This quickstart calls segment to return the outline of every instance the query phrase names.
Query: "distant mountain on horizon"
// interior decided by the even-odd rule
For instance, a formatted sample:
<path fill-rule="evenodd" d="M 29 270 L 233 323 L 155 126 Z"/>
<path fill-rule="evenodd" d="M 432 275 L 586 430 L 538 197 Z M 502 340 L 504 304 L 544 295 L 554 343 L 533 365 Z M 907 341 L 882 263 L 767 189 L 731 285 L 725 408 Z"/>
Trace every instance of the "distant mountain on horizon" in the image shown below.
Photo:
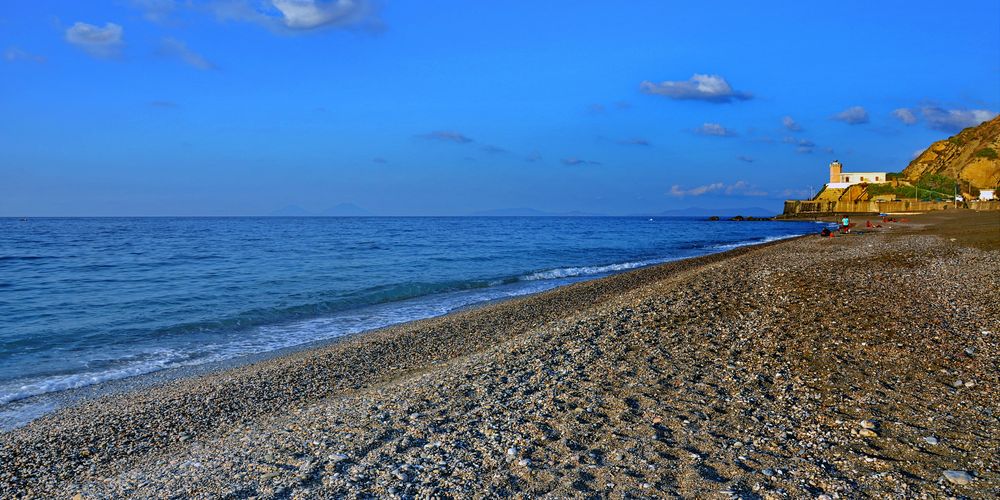
<path fill-rule="evenodd" d="M 368 216 L 373 215 L 369 211 L 353 203 L 341 203 L 329 208 L 320 214 L 324 216 Z"/>
<path fill-rule="evenodd" d="M 561 212 L 548 212 L 531 208 L 523 207 L 517 208 L 509 208 L 486 210 L 478 211 L 470 213 L 471 216 L 485 216 L 510 217 L 514 216 L 523 217 L 537 217 L 570 216 L 579 216 L 583 217 L 594 216 L 604 216 L 604 214 L 592 213 L 579 211 Z"/>
<path fill-rule="evenodd" d="M 273 211 L 268 216 L 307 216 L 312 215 L 309 211 L 300 206 L 296 205 L 289 205 Z"/>
<path fill-rule="evenodd" d="M 341 203 L 318 213 L 312 212 L 298 205 L 289 205 L 271 212 L 268 216 L 289 217 L 293 217 L 298 216 L 302 217 L 313 216 L 368 216 L 372 215 L 369 211 L 353 203 Z"/>
<path fill-rule="evenodd" d="M 673 209 L 657 212 L 651 212 L 633 213 L 624 215 L 630 217 L 707 217 L 711 216 L 730 217 L 738 215 L 760 217 L 770 217 L 776 215 L 777 211 L 759 207 L 721 208 L 717 209 L 700 207 L 688 207 L 680 209 Z M 353 203 L 340 203 L 321 212 L 312 212 L 298 205 L 289 205 L 270 213 L 269 216 L 286 217 L 345 217 L 374 216 L 371 212 Z M 516 207 L 475 211 L 464 215 L 476 217 L 607 217 L 607 214 L 579 211 L 552 212 L 526 207 Z"/>
<path fill-rule="evenodd" d="M 690 217 L 701 216 L 707 217 L 712 216 L 727 217 L 741 215 L 741 216 L 770 217 L 777 215 L 778 211 L 757 207 L 725 208 L 688 207 L 681 209 L 673 209 L 655 213 L 650 213 L 634 214 L 640 216 L 686 216 Z"/>

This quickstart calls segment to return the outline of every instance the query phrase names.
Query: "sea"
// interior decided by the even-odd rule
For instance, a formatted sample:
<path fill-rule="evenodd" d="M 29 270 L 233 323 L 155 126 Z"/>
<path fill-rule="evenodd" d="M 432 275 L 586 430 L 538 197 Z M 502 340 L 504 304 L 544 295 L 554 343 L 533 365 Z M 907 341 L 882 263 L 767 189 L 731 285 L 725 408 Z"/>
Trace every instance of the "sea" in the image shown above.
<path fill-rule="evenodd" d="M 93 395 L 102 385 L 171 370 L 250 358 L 300 346 L 313 345 L 369 330 L 550 289 L 637 268 L 817 231 L 815 224 L 798 222 L 737 222 L 675 217 L 201 217 L 193 218 L 0 218 L 0 429 L 10 429 L 74 401 L 73 394 Z"/>

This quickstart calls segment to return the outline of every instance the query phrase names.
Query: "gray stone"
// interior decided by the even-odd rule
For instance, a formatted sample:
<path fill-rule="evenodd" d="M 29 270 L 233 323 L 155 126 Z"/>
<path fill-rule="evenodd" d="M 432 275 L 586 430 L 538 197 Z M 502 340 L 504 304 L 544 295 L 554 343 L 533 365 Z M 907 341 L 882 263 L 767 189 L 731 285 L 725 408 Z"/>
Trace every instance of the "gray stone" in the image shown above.
<path fill-rule="evenodd" d="M 946 470 L 942 473 L 946 479 L 952 483 L 962 485 L 966 485 L 971 483 L 974 479 L 972 475 L 968 471 L 952 470 Z"/>
<path fill-rule="evenodd" d="M 927 436 L 922 439 L 928 444 L 933 445 L 937 445 L 939 441 L 936 437 L 932 436 Z"/>

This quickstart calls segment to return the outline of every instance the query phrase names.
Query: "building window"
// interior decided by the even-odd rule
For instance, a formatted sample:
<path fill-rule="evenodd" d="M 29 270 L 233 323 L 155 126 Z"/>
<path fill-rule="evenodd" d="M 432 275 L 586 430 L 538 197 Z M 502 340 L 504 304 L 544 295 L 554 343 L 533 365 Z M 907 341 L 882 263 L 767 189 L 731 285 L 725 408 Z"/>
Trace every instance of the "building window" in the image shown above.
<path fill-rule="evenodd" d="M 845 182 L 850 182 L 850 177 L 845 177 Z"/>
<path fill-rule="evenodd" d="M 878 180 L 879 182 L 879 178 L 877 175 L 875 178 L 876 183 Z"/>

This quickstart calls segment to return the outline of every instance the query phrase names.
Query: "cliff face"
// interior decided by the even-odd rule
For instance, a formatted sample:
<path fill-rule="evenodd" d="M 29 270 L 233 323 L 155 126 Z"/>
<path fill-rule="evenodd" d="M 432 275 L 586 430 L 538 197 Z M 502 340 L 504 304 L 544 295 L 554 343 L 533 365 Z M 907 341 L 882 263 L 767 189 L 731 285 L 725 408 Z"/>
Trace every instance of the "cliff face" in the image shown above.
<path fill-rule="evenodd" d="M 915 159 L 904 169 L 903 174 L 907 180 L 915 181 L 925 174 L 939 174 L 969 182 L 979 188 L 993 188 L 1000 183 L 1000 115 L 977 126 L 964 129 L 958 134 L 948 139 L 936 142 Z"/>

